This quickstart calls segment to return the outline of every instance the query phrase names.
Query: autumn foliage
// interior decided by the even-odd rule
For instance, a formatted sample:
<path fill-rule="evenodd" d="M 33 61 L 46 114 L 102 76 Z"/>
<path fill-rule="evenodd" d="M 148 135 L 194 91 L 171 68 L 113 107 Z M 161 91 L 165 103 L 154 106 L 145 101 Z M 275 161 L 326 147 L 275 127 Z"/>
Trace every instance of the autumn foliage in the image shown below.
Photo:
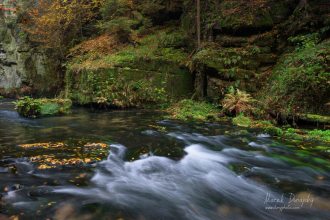
<path fill-rule="evenodd" d="M 103 35 L 84 41 L 71 49 L 70 48 L 69 55 L 72 56 L 83 55 L 87 53 L 92 54 L 96 55 L 94 56 L 108 54 L 119 48 L 119 45 L 116 39 L 112 36 L 108 34 L 103 34 Z"/>
<path fill-rule="evenodd" d="M 29 39 L 33 42 L 38 42 L 42 47 L 54 49 L 63 54 L 72 40 L 78 35 L 83 35 L 82 29 L 83 25 L 90 21 L 96 14 L 98 9 L 103 2 L 103 0 L 56 0 L 52 1 L 44 0 L 39 0 L 38 3 L 33 5 L 25 14 L 22 24 L 23 29 L 29 34 Z"/>

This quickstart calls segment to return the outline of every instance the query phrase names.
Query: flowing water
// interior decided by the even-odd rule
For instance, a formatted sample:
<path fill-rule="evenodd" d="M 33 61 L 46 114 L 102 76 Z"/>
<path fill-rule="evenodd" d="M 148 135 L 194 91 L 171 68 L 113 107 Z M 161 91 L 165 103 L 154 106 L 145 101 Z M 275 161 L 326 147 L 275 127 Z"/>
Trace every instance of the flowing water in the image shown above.
<path fill-rule="evenodd" d="M 162 119 L 164 115 L 154 112 L 130 111 L 95 112 L 84 109 L 74 109 L 71 115 L 36 119 L 25 119 L 18 116 L 10 102 L 2 101 L 0 107 L 0 219 L 9 217 L 23 219 L 178 219 L 302 219 L 330 219 L 330 152 L 328 146 L 314 148 L 294 141 L 286 142 L 271 137 L 256 130 L 246 130 L 234 127 L 227 123 L 186 123 Z"/>

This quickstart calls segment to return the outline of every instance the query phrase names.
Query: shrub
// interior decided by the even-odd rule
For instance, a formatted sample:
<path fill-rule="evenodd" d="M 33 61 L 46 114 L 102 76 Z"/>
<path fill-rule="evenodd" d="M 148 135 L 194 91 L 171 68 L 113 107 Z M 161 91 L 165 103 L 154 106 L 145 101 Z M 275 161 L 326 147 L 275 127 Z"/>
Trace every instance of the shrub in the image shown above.
<path fill-rule="evenodd" d="M 222 106 L 224 111 L 232 115 L 238 115 L 242 113 L 247 114 L 251 114 L 254 109 L 253 105 L 252 105 L 255 101 L 250 94 L 247 93 L 238 89 L 236 91 L 232 91 L 228 93 L 222 101 Z"/>
<path fill-rule="evenodd" d="M 168 47 L 176 48 L 180 48 L 189 46 L 189 40 L 187 36 L 184 32 L 180 31 L 176 31 L 176 32 L 169 33 L 165 35 L 161 36 L 159 43 L 159 47 L 164 48 L 170 48 Z"/>
<path fill-rule="evenodd" d="M 24 97 L 15 102 L 17 112 L 23 117 L 34 118 L 42 116 L 56 115 L 61 114 L 65 114 L 69 112 L 72 105 L 72 104 L 71 100 L 65 99 L 35 99 L 28 97 Z"/>
<path fill-rule="evenodd" d="M 41 101 L 39 100 L 28 97 L 24 97 L 15 102 L 17 112 L 21 115 L 25 117 L 34 118 L 39 117 L 41 114 Z"/>

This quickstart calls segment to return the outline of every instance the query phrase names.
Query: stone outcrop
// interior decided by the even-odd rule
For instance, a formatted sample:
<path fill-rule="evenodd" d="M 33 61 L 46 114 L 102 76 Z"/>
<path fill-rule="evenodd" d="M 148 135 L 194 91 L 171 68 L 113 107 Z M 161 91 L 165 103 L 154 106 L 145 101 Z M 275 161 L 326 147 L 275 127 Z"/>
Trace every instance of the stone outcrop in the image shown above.
<path fill-rule="evenodd" d="M 55 61 L 49 59 L 45 52 L 35 48 L 28 42 L 27 37 L 21 29 L 19 23 L 19 12 L 14 11 L 20 7 L 26 7 L 26 1 L 22 0 L 16 1 L 2 0 L 0 2 L 4 8 L 0 10 L 0 92 L 1 94 L 7 96 L 16 96 L 26 94 L 52 94 L 61 82 L 59 75 L 56 70 L 58 65 Z"/>
<path fill-rule="evenodd" d="M 330 25 L 330 6 L 328 1 L 304 0 L 285 0 L 281 1 L 275 0 L 252 1 L 234 0 L 209 0 L 202 4 L 202 31 L 205 44 L 202 47 L 193 57 L 193 61 L 196 78 L 195 87 L 197 96 L 202 97 L 207 97 L 212 100 L 216 101 L 224 95 L 229 86 L 233 86 L 254 94 L 261 89 L 271 74 L 280 57 L 286 52 L 291 50 L 289 38 L 300 34 L 316 32 L 322 28 Z M 195 31 L 194 22 L 194 8 L 191 7 L 186 9 L 182 17 L 182 22 L 187 31 L 191 30 Z"/>

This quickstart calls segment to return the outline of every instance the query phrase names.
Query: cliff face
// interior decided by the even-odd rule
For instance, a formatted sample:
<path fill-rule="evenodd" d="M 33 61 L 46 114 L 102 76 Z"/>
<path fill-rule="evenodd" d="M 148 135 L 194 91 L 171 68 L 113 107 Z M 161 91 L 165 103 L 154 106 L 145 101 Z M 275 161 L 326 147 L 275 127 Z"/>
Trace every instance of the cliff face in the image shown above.
<path fill-rule="evenodd" d="M 261 1 L 219 0 L 210 0 L 202 6 L 202 17 L 204 45 L 193 57 L 193 61 L 196 68 L 196 90 L 199 95 L 213 99 L 218 99 L 226 92 L 225 89 L 229 86 L 234 86 L 253 93 L 258 91 L 271 73 L 273 68 L 283 53 L 287 52 L 293 49 L 293 45 L 289 42 L 288 38 L 302 34 L 306 34 L 316 32 L 330 24 L 329 14 L 330 10 L 330 6 L 328 1 L 266 0 Z M 192 19 L 194 15 L 194 8 L 188 8 L 183 16 L 183 26 L 190 30 L 194 30 L 194 20 Z"/>
<path fill-rule="evenodd" d="M 181 80 L 172 80 L 178 84 L 166 85 L 166 88 L 175 88 L 182 84 L 186 88 L 191 87 L 191 75 L 195 77 L 195 97 L 207 98 L 217 102 L 228 92 L 228 88 L 232 87 L 247 91 L 257 97 L 263 95 L 267 97 L 276 96 L 277 100 L 270 99 L 269 103 L 279 104 L 279 100 L 284 100 L 279 109 L 289 104 L 296 107 L 309 109 L 316 105 L 319 112 L 326 103 L 330 102 L 327 98 L 329 92 L 329 51 L 330 5 L 329 0 L 206 0 L 201 2 L 201 25 L 203 43 L 201 49 L 195 50 L 196 13 L 195 0 L 178 0 L 172 1 L 154 0 L 134 1 L 134 9 L 131 14 L 136 16 L 134 22 L 139 25 L 133 25 L 128 28 L 135 36 L 134 42 L 121 42 L 115 52 L 101 53 L 89 50 L 78 56 L 67 59 L 67 94 L 72 94 L 84 103 L 89 102 L 96 97 L 102 98 L 113 95 L 107 83 L 100 84 L 116 72 L 139 72 L 141 79 L 153 78 L 152 82 L 165 81 L 173 75 L 180 75 Z M 0 40 L 5 56 L 0 61 L 0 93 L 15 94 L 53 94 L 56 89 L 62 87 L 64 71 L 57 71 L 62 64 L 51 58 L 52 56 L 33 46 L 19 27 L 19 16 L 3 9 L 0 13 Z M 16 1 L 2 0 L 9 7 L 26 7 L 27 1 L 22 0 Z M 93 42 L 103 39 L 101 30 L 86 37 Z M 85 80 L 87 74 L 98 79 L 101 69 L 104 77 L 90 83 Z M 132 18 L 123 16 L 114 24 L 125 18 L 129 24 Z M 151 71 L 162 77 L 149 77 Z M 107 48 L 109 40 L 100 42 Z M 124 81 L 136 82 L 129 77 Z M 86 74 L 76 74 L 83 69 Z M 272 88 L 271 84 L 280 85 Z M 310 88 L 305 91 L 300 88 Z M 110 31 L 108 38 L 112 36 Z M 190 89 L 186 93 L 190 95 Z"/>
<path fill-rule="evenodd" d="M 195 87 L 198 96 L 217 101 L 222 98 L 230 86 L 244 90 L 258 97 L 264 96 L 263 101 L 270 106 L 278 105 L 279 109 L 291 108 L 290 110 L 304 111 L 327 112 L 326 103 L 330 101 L 327 97 L 330 91 L 327 83 L 330 79 L 329 66 L 329 59 L 330 49 L 328 44 L 330 24 L 330 2 L 325 0 L 264 0 L 260 1 L 222 0 L 209 0 L 202 5 L 202 31 L 205 45 L 193 56 L 194 71 L 196 76 Z M 183 15 L 182 21 L 184 27 L 188 30 L 194 30 L 194 8 L 188 7 Z M 310 88 L 305 90 L 300 88 Z"/>
<path fill-rule="evenodd" d="M 19 15 L 14 10 L 20 7 L 26 7 L 26 1 L 20 0 L 15 2 L 8 0 L 2 0 L 0 3 L 3 4 L 5 9 L 0 10 L 0 47 L 1 51 L 0 66 L 0 94 L 7 96 L 15 96 L 19 94 L 50 94 L 54 92 L 55 88 L 59 85 L 61 81 L 56 70 L 57 66 L 56 62 L 50 60 L 44 52 L 33 47 L 28 41 L 24 32 L 20 29 L 19 22 Z"/>

